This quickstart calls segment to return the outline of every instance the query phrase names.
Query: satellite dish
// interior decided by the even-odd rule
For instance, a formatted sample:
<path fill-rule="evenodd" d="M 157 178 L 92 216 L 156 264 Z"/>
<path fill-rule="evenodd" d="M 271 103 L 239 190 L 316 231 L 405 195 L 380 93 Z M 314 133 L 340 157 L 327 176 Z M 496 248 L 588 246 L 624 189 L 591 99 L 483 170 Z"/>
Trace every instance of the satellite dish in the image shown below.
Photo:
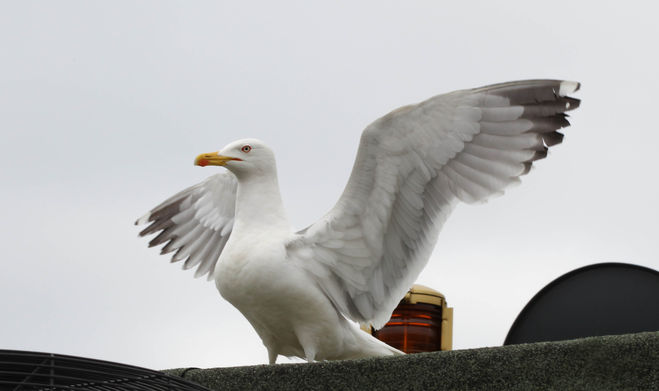
<path fill-rule="evenodd" d="M 209 391 L 207 388 L 154 370 L 110 362 L 79 357 L 37 352 L 6 350 L 0 350 L 0 390 L 97 390 L 102 391 L 145 390 L 197 391 Z"/>
<path fill-rule="evenodd" d="M 599 263 L 576 269 L 554 280 L 535 295 L 516 318 L 505 340 L 504 345 L 545 341 L 565 340 L 592 336 L 611 335 L 651 331 L 659 331 L 659 271 L 637 265 L 622 263 Z"/>

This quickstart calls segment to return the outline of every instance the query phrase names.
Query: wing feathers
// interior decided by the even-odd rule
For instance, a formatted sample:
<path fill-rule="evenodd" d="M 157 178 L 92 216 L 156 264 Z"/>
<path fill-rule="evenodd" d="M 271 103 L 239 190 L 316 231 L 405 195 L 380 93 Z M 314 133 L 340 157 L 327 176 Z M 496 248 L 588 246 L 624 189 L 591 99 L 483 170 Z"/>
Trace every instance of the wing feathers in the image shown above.
<path fill-rule="evenodd" d="M 564 136 L 562 133 L 556 132 L 552 132 L 550 133 L 546 133 L 542 134 L 542 138 L 546 146 L 549 147 L 562 143 Z"/>
<path fill-rule="evenodd" d="M 534 118 L 532 121 L 532 126 L 529 130 L 530 132 L 541 133 L 549 133 L 568 126 L 570 125 L 566 115 L 562 113 L 561 113 L 548 117 L 544 117 Z"/>
<path fill-rule="evenodd" d="M 564 96 L 570 93 L 576 92 L 580 87 L 579 83 L 554 80 L 531 80 L 529 81 L 509 82 L 485 87 L 473 90 L 475 92 L 483 92 L 492 95 L 504 97 L 508 99 L 508 105 L 533 104 L 540 102 L 554 102 L 558 96 Z"/>
<path fill-rule="evenodd" d="M 166 243 L 161 250 L 161 254 L 175 252 L 171 259 L 172 263 L 184 260 L 183 268 L 188 269 L 196 267 L 195 278 L 208 273 L 210 279 L 221 252 L 232 230 L 235 204 L 235 196 L 237 183 L 234 175 L 228 172 L 212 176 L 203 182 L 182 191 L 171 197 L 137 220 L 136 224 L 152 223 L 141 231 L 139 235 L 144 236 L 161 231 L 158 235 L 148 243 L 150 247 Z"/>
<path fill-rule="evenodd" d="M 462 177 L 469 181 L 478 185 L 487 191 L 487 194 L 493 193 L 507 186 L 508 182 L 504 178 L 500 178 L 467 166 L 456 160 L 452 160 L 447 167 L 451 168 Z"/>
<path fill-rule="evenodd" d="M 158 231 L 166 229 L 172 226 L 172 224 L 171 220 L 167 219 L 161 219 L 156 221 L 155 221 L 150 225 L 148 226 L 139 233 L 139 236 L 145 236 L 149 234 L 154 233 Z"/>
<path fill-rule="evenodd" d="M 580 103 L 579 99 L 567 97 L 558 97 L 555 101 L 544 102 L 527 104 L 523 106 L 523 113 L 521 117 L 525 117 L 529 118 L 536 117 L 547 117 L 573 110 L 579 107 Z"/>
<path fill-rule="evenodd" d="M 530 130 L 534 127 L 534 122 L 527 119 L 521 119 L 505 122 L 492 122 L 480 121 L 480 128 L 481 132 L 493 135 L 510 136 L 516 136 Z"/>
<path fill-rule="evenodd" d="M 203 251 L 207 245 L 210 241 L 211 237 L 215 232 L 208 230 L 204 230 L 200 235 L 193 244 L 189 246 L 189 257 L 185 261 L 183 267 L 184 270 L 187 270 L 196 266 L 201 263 L 203 259 L 199 256 Z"/>
<path fill-rule="evenodd" d="M 463 153 L 469 154 L 481 158 L 485 160 L 494 161 L 514 163 L 516 162 L 529 161 L 533 159 L 537 152 L 533 150 L 511 150 L 491 148 L 485 146 L 477 145 L 475 142 L 465 145 Z"/>
<path fill-rule="evenodd" d="M 473 138 L 472 143 L 487 148 L 503 150 L 535 150 L 542 149 L 543 146 L 542 139 L 538 134 L 532 133 L 521 134 L 516 136 L 503 136 L 481 133 Z"/>
<path fill-rule="evenodd" d="M 513 121 L 521 117 L 526 110 L 524 106 L 511 106 L 507 107 L 485 107 L 478 109 L 482 113 L 481 116 L 480 121 L 495 122 L 506 122 Z"/>
<path fill-rule="evenodd" d="M 287 247 L 293 254 L 297 249 L 310 251 L 315 262 L 306 261 L 301 265 L 307 269 L 339 310 L 354 321 L 381 326 L 389 319 L 390 313 L 425 265 L 442 225 L 458 201 L 479 202 L 502 193 L 508 187 L 519 182 L 519 177 L 529 172 L 532 162 L 546 157 L 548 148 L 562 142 L 563 136 L 558 130 L 570 125 L 565 112 L 579 107 L 580 100 L 565 96 L 579 89 L 579 83 L 552 80 L 529 80 L 500 84 L 436 96 L 418 104 L 394 110 L 366 128 L 362 135 L 355 165 L 347 186 L 337 205 L 320 221 L 302 232 Z"/>
<path fill-rule="evenodd" d="M 172 240 L 171 232 L 171 225 L 169 225 L 158 235 L 148 243 L 148 247 L 153 247 L 159 245 L 168 241 Z M 161 250 L 161 254 L 165 254 L 162 252 Z M 140 235 L 143 236 L 145 235 Z"/>
<path fill-rule="evenodd" d="M 521 175 L 524 170 L 524 164 L 511 161 L 488 160 L 468 153 L 462 153 L 455 157 L 455 162 L 458 162 L 478 171 L 494 176 L 501 177 L 512 177 Z"/>

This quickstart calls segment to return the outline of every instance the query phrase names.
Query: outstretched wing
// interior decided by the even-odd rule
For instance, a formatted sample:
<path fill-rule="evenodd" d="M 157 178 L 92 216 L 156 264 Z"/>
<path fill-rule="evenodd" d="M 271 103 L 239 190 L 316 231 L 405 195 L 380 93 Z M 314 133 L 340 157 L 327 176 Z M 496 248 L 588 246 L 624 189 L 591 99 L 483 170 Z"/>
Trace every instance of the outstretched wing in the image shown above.
<path fill-rule="evenodd" d="M 215 266 L 232 230 L 235 210 L 237 181 L 234 175 L 228 171 L 209 177 L 204 181 L 180 192 L 165 201 L 137 220 L 135 224 L 139 225 L 152 223 L 138 234 L 143 236 L 160 231 L 159 235 L 149 242 L 149 248 L 168 242 L 161 250 L 161 255 L 176 251 L 171 260 L 173 262 L 184 260 L 183 268 L 188 269 L 198 266 L 195 274 L 195 278 L 208 273 L 208 280 L 212 279 Z"/>
<path fill-rule="evenodd" d="M 297 238 L 288 244 L 288 252 L 308 270 L 337 308 L 350 319 L 380 327 L 386 323 L 396 305 L 424 267 L 435 244 L 440 228 L 458 201 L 470 203 L 486 200 L 493 195 L 502 194 L 506 187 L 519 181 L 519 177 L 529 172 L 532 162 L 545 157 L 549 146 L 561 143 L 563 135 L 556 130 L 569 125 L 565 112 L 577 108 L 580 100 L 565 96 L 578 90 L 579 83 L 551 80 L 531 80 L 498 84 L 476 89 L 458 91 L 434 97 L 418 104 L 400 108 L 377 120 L 365 129 L 362 135 L 355 164 L 347 186 L 335 207 L 319 221 L 301 232 Z"/>

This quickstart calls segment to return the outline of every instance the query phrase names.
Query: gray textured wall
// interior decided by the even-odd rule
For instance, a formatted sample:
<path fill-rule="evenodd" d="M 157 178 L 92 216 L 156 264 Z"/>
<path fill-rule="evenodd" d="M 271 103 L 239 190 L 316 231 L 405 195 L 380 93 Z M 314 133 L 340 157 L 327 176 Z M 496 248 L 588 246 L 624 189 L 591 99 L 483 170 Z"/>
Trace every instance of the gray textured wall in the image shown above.
<path fill-rule="evenodd" d="M 659 331 L 617 336 L 594 337 L 568 341 L 539 343 L 467 350 L 418 354 L 389 358 L 378 358 L 304 364 L 287 364 L 187 370 L 185 378 L 215 390 L 323 390 L 327 389 L 356 390 L 386 389 L 407 390 L 528 390 L 541 389 L 566 390 L 659 390 Z M 173 369 L 164 372 L 179 376 L 185 369 Z"/>

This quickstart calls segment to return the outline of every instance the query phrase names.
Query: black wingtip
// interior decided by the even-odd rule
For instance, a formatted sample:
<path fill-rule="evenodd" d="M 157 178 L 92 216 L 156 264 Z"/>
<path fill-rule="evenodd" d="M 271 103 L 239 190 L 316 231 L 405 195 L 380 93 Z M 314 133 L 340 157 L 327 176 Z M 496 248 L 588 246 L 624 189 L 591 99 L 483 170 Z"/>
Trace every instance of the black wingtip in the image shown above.
<path fill-rule="evenodd" d="M 542 134 L 542 135 L 545 145 L 549 147 L 562 143 L 564 136 L 562 133 L 558 132 L 550 132 L 552 133 L 548 133 Z"/>
<path fill-rule="evenodd" d="M 568 97 L 563 98 L 565 99 L 566 103 L 565 111 L 569 111 L 577 109 L 580 106 L 581 100 L 576 98 Z"/>
<path fill-rule="evenodd" d="M 549 148 L 545 147 L 541 150 L 537 150 L 531 158 L 526 162 L 532 162 L 534 161 L 543 159 L 547 157 L 548 153 L 548 149 Z"/>
<path fill-rule="evenodd" d="M 170 236 L 169 233 L 170 235 L 169 229 L 166 229 L 161 232 L 153 239 L 149 242 L 148 246 L 153 247 L 161 244 L 165 242 L 173 240 L 176 238 L 174 235 Z M 163 250 L 165 249 L 164 247 Z"/>

